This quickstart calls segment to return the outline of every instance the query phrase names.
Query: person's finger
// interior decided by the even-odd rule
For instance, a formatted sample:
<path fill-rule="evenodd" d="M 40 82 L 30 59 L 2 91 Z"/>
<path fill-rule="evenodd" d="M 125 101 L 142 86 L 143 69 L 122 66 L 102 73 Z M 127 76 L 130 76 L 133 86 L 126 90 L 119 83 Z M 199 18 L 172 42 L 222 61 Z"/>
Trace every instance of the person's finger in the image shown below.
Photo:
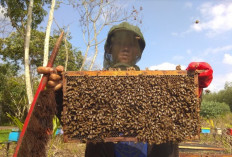
<path fill-rule="evenodd" d="M 52 70 L 52 68 L 48 67 L 43 67 L 41 66 L 37 68 L 37 72 L 40 74 L 49 74 Z"/>
<path fill-rule="evenodd" d="M 50 73 L 49 80 L 53 80 L 56 81 L 61 80 L 61 76 L 54 73 L 52 73 L 51 75 Z"/>
<path fill-rule="evenodd" d="M 52 80 L 48 81 L 47 85 L 50 87 L 55 87 L 58 83 L 59 82 L 51 81 Z"/>
<path fill-rule="evenodd" d="M 55 92 L 56 91 L 62 88 L 63 84 L 62 86 L 62 83 L 60 83 L 54 87 Z"/>
<path fill-rule="evenodd" d="M 64 67 L 60 65 L 56 67 L 57 72 L 63 72 L 64 71 Z"/>

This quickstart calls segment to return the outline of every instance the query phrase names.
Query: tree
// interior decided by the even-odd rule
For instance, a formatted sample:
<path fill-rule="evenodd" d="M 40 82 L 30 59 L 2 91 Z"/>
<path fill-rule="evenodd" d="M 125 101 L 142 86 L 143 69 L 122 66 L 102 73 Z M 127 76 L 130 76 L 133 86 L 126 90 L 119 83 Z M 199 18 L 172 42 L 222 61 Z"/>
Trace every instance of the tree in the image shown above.
<path fill-rule="evenodd" d="M 23 40 L 19 32 L 13 32 L 9 37 L 5 38 L 0 38 L 0 55 L 6 63 L 5 65 L 0 64 L 0 84 L 1 82 L 0 91 L 0 122 L 8 122 L 4 115 L 5 115 L 5 111 L 17 117 L 22 120 L 25 115 L 28 106 L 26 106 L 28 99 L 27 101 L 25 86 L 25 80 L 20 67 L 24 59 L 23 49 Z M 37 66 L 41 66 L 43 59 L 43 49 L 45 33 L 40 31 L 32 30 L 32 33 L 30 49 L 30 69 L 36 69 Z M 72 45 L 69 41 L 71 37 L 67 34 L 67 44 L 69 60 L 67 67 L 67 70 L 73 71 L 77 71 L 81 66 L 82 62 L 82 58 L 81 51 L 74 47 Z M 58 55 L 55 62 L 55 66 L 59 65 L 63 65 L 66 59 L 66 54 L 65 50 L 64 41 L 61 45 Z M 59 37 L 57 33 L 54 33 L 54 35 L 50 37 L 50 41 L 51 48 L 50 46 L 49 52 L 51 52 L 53 48 L 58 37 Z M 36 75 L 32 75 L 32 83 L 35 90 L 38 86 L 39 74 L 38 76 L 36 72 Z"/>
<path fill-rule="evenodd" d="M 24 59 L 25 75 L 26 86 L 28 101 L 28 106 L 29 106 L 30 106 L 33 100 L 33 93 L 31 83 L 30 67 L 29 54 L 29 49 L 31 34 L 32 15 L 32 11 L 34 3 L 34 0 L 30 0 L 29 7 L 28 6 L 28 11 L 27 20 L 26 29 L 25 33 L 26 33 L 24 45 L 24 51 L 25 51 L 24 55 Z M 27 107 L 29 108 L 30 108 L 30 107 Z"/>
<path fill-rule="evenodd" d="M 64 71 L 67 71 L 67 69 L 69 58 L 69 53 L 67 41 L 67 36 L 69 32 L 69 25 L 67 28 L 67 31 L 65 31 L 67 33 L 65 33 L 63 38 L 65 45 L 65 49 L 66 55 L 65 59 L 66 58 L 65 60 Z M 59 26 L 54 17 L 54 20 L 56 24 L 60 31 L 64 31 L 65 29 L 65 26 L 62 28 Z"/>
<path fill-rule="evenodd" d="M 223 103 L 211 101 L 203 101 L 201 104 L 201 110 L 200 112 L 201 116 L 208 118 L 211 118 L 223 115 L 230 112 L 230 110 L 229 105 L 223 102 Z"/>
<path fill-rule="evenodd" d="M 1 17 L 0 15 L 0 36 L 2 37 L 6 37 L 13 31 L 13 27 L 12 29 L 10 21 L 5 17 Z"/>
<path fill-rule="evenodd" d="M 17 30 L 21 35 L 21 36 L 24 40 L 24 53 L 25 51 L 24 57 L 25 75 L 26 87 L 27 91 L 28 103 L 29 107 L 32 102 L 33 98 L 33 93 L 31 83 L 31 78 L 29 64 L 30 64 L 29 55 L 30 36 L 31 32 L 31 27 L 35 27 L 42 22 L 44 15 L 46 15 L 46 11 L 41 7 L 44 5 L 44 2 L 51 2 L 48 0 L 42 0 L 44 1 L 38 0 L 0 0 L 1 4 L 5 9 L 6 7 L 5 17 L 9 17 L 11 22 L 12 26 L 17 29 Z M 32 10 L 36 10 L 33 13 Z M 35 8 L 33 9 L 34 4 Z M 32 16 L 33 18 L 33 23 L 32 20 Z"/>
<path fill-rule="evenodd" d="M 15 66 L 16 70 L 20 70 L 21 62 L 22 64 L 24 59 L 23 48 L 24 50 L 23 45 L 24 42 L 19 32 L 13 32 L 9 37 L 5 38 L 0 38 L 0 54 L 5 62 L 11 63 Z M 32 30 L 31 34 L 30 49 L 29 47 L 30 55 L 30 68 L 32 71 L 37 68 L 37 67 L 42 65 L 43 60 L 44 44 L 45 33 L 40 31 L 34 30 Z M 78 51 L 78 48 L 72 46 L 72 44 L 68 41 L 72 38 L 71 37 L 70 35 L 67 35 L 67 46 L 69 55 L 69 60 L 67 70 L 79 70 L 81 66 L 82 62 L 82 58 L 81 51 Z M 65 54 L 66 54 L 64 42 L 63 41 L 60 47 L 58 55 L 55 62 L 55 65 L 64 65 L 65 61 Z M 51 37 L 50 35 L 50 42 L 49 53 L 51 53 L 54 47 L 56 41 L 59 36 L 59 32 L 55 31 Z"/>
<path fill-rule="evenodd" d="M 5 116 L 6 112 L 10 113 L 10 114 L 15 116 L 21 120 L 25 117 L 25 114 L 27 110 L 27 106 L 25 104 L 27 103 L 27 99 L 26 94 L 24 76 L 22 75 L 18 76 L 17 73 L 15 66 L 8 63 L 6 64 L 0 64 L 0 84 L 1 82 L 0 91 L 0 122 L 1 124 L 9 122 L 7 117 Z"/>
<path fill-rule="evenodd" d="M 138 17 L 139 13 L 142 9 L 138 10 L 133 7 L 131 8 L 124 8 L 124 6 L 118 3 L 116 3 L 120 1 L 112 0 L 85 0 L 77 1 L 69 0 L 74 7 L 77 7 L 78 13 L 79 11 L 80 18 L 79 22 L 81 26 L 83 35 L 83 38 L 85 42 L 86 48 L 84 56 L 83 63 L 80 70 L 82 70 L 85 65 L 88 54 L 89 51 L 91 47 L 94 47 L 95 52 L 90 64 L 89 69 L 90 70 L 92 69 L 93 65 L 98 54 L 98 45 L 105 41 L 105 38 L 100 40 L 98 38 L 99 35 L 103 29 L 107 26 L 113 25 L 113 24 L 124 21 L 133 20 L 141 22 Z"/>
<path fill-rule="evenodd" d="M 46 34 L 44 44 L 45 42 L 44 47 L 44 55 L 43 66 L 47 66 L 48 61 L 49 47 L 49 41 L 51 29 L 51 27 L 53 20 L 53 15 L 56 1 L 54 0 L 52 0 L 51 6 L 50 10 L 49 17 L 47 25 Z"/>
<path fill-rule="evenodd" d="M 27 13 L 29 5 L 29 0 L 0 0 L 0 2 L 1 6 L 5 9 L 4 16 L 10 19 L 12 26 L 17 29 L 18 33 L 19 31 L 21 35 L 24 39 L 25 34 L 24 33 L 26 29 L 27 17 Z M 43 20 L 43 19 L 47 14 L 46 10 L 42 7 L 46 4 L 52 3 L 51 2 L 51 0 L 34 0 L 34 7 L 32 13 L 32 20 L 33 18 L 32 25 L 32 29 L 35 29 Z"/>
<path fill-rule="evenodd" d="M 219 91 L 220 92 L 207 93 L 203 95 L 203 100 L 208 101 L 214 101 L 223 103 L 223 102 L 229 105 L 230 107 L 231 112 L 232 110 L 232 96 L 231 98 L 232 92 L 232 82 L 226 82 L 225 85 L 224 89 Z"/>

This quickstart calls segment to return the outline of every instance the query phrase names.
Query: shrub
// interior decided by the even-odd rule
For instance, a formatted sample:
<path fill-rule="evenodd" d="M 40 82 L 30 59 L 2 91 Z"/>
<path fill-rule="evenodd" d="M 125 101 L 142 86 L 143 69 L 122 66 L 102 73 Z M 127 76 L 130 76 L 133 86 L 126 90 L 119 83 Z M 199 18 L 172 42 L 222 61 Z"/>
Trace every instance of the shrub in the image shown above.
<path fill-rule="evenodd" d="M 220 116 L 225 114 L 229 112 L 230 112 L 230 108 L 229 105 L 223 102 L 224 103 L 213 101 L 203 101 L 201 104 L 201 108 L 200 115 L 206 118 L 210 118 Z"/>

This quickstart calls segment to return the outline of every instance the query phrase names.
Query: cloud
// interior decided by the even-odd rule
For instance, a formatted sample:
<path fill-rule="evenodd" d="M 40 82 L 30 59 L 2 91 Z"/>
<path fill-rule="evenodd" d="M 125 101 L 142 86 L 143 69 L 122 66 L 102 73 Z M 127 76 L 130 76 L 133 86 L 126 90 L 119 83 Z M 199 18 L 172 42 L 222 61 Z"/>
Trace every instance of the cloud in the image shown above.
<path fill-rule="evenodd" d="M 174 36 L 178 36 L 179 33 L 175 32 L 172 32 L 171 35 Z"/>
<path fill-rule="evenodd" d="M 2 7 L 0 4 L 0 19 L 2 23 L 2 21 L 6 22 L 4 21 L 9 22 L 10 22 L 10 18 L 9 17 L 5 17 L 4 15 L 7 11 L 7 9 Z"/>
<path fill-rule="evenodd" d="M 228 73 L 224 75 L 215 75 L 212 82 L 207 89 L 211 90 L 209 91 L 217 92 L 225 88 L 224 87 L 224 86 L 226 82 L 232 82 L 232 73 Z"/>
<path fill-rule="evenodd" d="M 232 15 L 232 2 L 225 2 L 227 3 L 214 4 L 210 3 L 206 3 L 202 4 L 199 8 L 200 14 L 201 14 L 200 23 L 196 24 L 194 24 L 190 27 L 194 30 L 198 32 L 203 31 L 207 31 L 207 35 L 209 36 L 213 36 L 232 30 L 232 21 L 231 23 Z"/>
<path fill-rule="evenodd" d="M 194 30 L 191 29 L 189 29 L 183 32 L 177 33 L 179 32 L 172 32 L 171 35 L 174 36 L 179 36 L 183 37 L 187 34 L 188 34 Z"/>
<path fill-rule="evenodd" d="M 232 50 L 232 45 L 228 45 L 224 46 L 215 48 L 209 48 L 204 51 L 203 54 L 204 55 L 206 56 L 210 54 L 216 54 L 222 52 L 228 51 Z"/>
<path fill-rule="evenodd" d="M 174 56 L 172 59 L 172 60 L 179 61 L 184 59 L 184 56 Z"/>
<path fill-rule="evenodd" d="M 176 67 L 177 65 L 167 62 L 165 62 L 163 63 L 158 65 L 154 65 L 149 67 L 150 70 L 176 70 Z M 184 70 L 186 69 L 186 66 L 185 65 L 181 65 L 181 69 Z"/>
<path fill-rule="evenodd" d="M 232 55 L 228 54 L 224 54 L 223 62 L 224 64 L 228 64 L 232 65 Z"/>
<path fill-rule="evenodd" d="M 191 58 L 191 62 L 199 62 L 204 61 L 204 59 L 198 56 L 194 56 Z"/>
<path fill-rule="evenodd" d="M 184 5 L 185 8 L 192 8 L 193 4 L 190 2 L 186 2 Z"/>
<path fill-rule="evenodd" d="M 224 56 L 224 58 L 223 63 L 228 64 L 232 64 L 232 63 L 229 62 L 232 62 L 230 58 L 232 56 L 230 55 L 231 56 L 227 55 L 232 51 L 232 45 L 224 45 L 226 46 L 222 46 L 213 48 L 208 48 L 204 50 L 202 50 L 196 53 L 192 53 L 192 51 L 191 49 L 187 49 L 186 52 L 189 56 L 187 57 L 191 57 L 190 60 L 190 62 L 199 62 L 208 60 L 209 61 L 213 61 L 217 60 L 223 56 L 224 54 L 228 54 Z"/>
<path fill-rule="evenodd" d="M 222 75 L 214 75 L 214 76 L 213 80 L 208 88 L 205 89 L 208 89 L 213 92 L 217 92 L 225 88 L 224 87 L 224 86 L 226 82 L 232 82 L 232 72 Z M 158 65 L 154 65 L 148 68 L 151 70 L 175 70 L 177 65 L 167 62 L 165 62 L 163 63 Z M 185 65 L 181 65 L 181 69 L 184 70 L 186 69 L 186 66 Z"/>
<path fill-rule="evenodd" d="M 0 19 L 4 19 L 5 18 L 4 15 L 5 11 L 7 10 L 0 5 Z"/>
<path fill-rule="evenodd" d="M 192 52 L 189 48 L 186 52 L 188 53 L 186 54 L 190 54 L 188 55 L 192 54 Z"/>

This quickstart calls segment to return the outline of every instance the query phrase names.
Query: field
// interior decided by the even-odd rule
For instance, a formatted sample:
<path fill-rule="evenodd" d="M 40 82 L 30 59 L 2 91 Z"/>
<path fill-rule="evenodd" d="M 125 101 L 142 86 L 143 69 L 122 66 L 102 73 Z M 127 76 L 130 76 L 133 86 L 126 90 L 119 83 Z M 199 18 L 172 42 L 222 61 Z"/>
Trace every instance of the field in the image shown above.
<path fill-rule="evenodd" d="M 63 141 L 62 136 L 58 136 L 54 139 L 50 140 L 50 141 L 47 146 L 47 151 L 48 157 L 84 157 L 85 145 L 85 144 L 67 143 L 63 143 Z M 9 156 L 12 156 L 14 152 L 15 146 L 16 148 L 16 143 L 14 142 L 10 143 L 9 148 L 9 149 L 7 152 L 7 144 L 2 142 L 0 145 L 0 157 L 6 157 L 8 152 L 8 157 Z"/>
<path fill-rule="evenodd" d="M 195 144 L 202 145 L 212 146 L 215 147 L 222 148 L 225 150 L 223 151 L 207 151 L 199 150 L 192 152 L 194 151 L 180 149 L 180 152 L 186 151 L 189 153 L 191 152 L 200 154 L 204 153 L 211 154 L 232 154 L 232 136 L 226 134 L 226 130 L 224 129 L 221 135 L 215 133 L 217 132 L 212 129 L 210 134 L 201 134 L 201 136 L 200 141 L 195 141 Z M 85 144 L 69 143 L 64 143 L 63 140 L 63 136 L 58 135 L 60 136 L 57 136 L 53 139 L 51 139 L 47 146 L 47 151 L 48 157 L 84 157 L 85 148 Z M 10 129 L 3 129 L 5 130 L 0 130 L 0 156 L 3 157 L 7 156 L 7 144 L 3 142 L 7 142 L 8 138 L 8 133 L 12 130 Z M 228 115 L 218 118 L 212 119 L 214 127 L 218 127 L 222 128 L 222 129 L 226 127 L 225 125 L 228 121 L 228 119 L 232 119 L 232 114 L 228 114 Z M 8 156 L 12 156 L 14 151 L 15 146 L 16 148 L 16 143 L 10 143 L 8 152 Z M 212 128 L 211 124 L 206 120 L 202 119 L 202 126 L 204 127 L 208 127 Z"/>

